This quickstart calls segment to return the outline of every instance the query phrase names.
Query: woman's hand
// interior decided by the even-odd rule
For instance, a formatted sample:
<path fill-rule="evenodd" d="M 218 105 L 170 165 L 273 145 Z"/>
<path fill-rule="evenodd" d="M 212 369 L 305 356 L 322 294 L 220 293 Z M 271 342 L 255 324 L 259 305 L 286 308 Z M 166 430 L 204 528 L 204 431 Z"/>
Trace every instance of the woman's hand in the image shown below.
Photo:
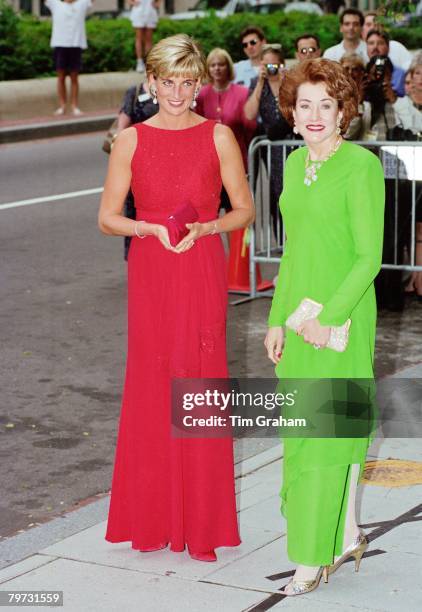
<path fill-rule="evenodd" d="M 330 326 L 322 326 L 319 321 L 315 318 L 304 321 L 297 329 L 297 334 L 303 336 L 304 341 L 315 346 L 315 348 L 322 348 L 326 346 L 329 340 L 330 334 Z"/>
<path fill-rule="evenodd" d="M 265 64 L 262 61 L 259 68 L 258 77 L 258 82 L 259 82 L 263 83 L 268 77 L 267 69 Z"/>
<path fill-rule="evenodd" d="M 156 227 L 153 235 L 157 238 L 166 249 L 174 252 L 176 250 L 175 249 L 170 243 L 167 226 L 162 225 L 156 225 Z"/>
<path fill-rule="evenodd" d="M 264 343 L 267 350 L 268 357 L 273 363 L 277 365 L 281 358 L 284 339 L 284 331 L 282 327 L 277 326 L 277 327 L 269 327 Z"/>
<path fill-rule="evenodd" d="M 186 224 L 186 228 L 190 230 L 188 234 L 178 243 L 174 249 L 174 252 L 179 253 L 184 252 L 191 249 L 194 244 L 196 239 L 202 235 L 202 224 L 197 222 L 191 223 Z"/>

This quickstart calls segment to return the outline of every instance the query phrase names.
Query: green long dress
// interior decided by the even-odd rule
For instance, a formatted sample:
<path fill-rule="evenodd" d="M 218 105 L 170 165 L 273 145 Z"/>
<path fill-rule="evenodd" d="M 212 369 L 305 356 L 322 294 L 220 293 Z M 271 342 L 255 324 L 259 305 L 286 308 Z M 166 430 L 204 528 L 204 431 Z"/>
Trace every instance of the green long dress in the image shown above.
<path fill-rule="evenodd" d="M 340 325 L 351 318 L 349 343 L 345 352 L 339 353 L 329 349 L 317 350 L 292 331 L 287 329 L 282 357 L 275 370 L 280 379 L 360 378 L 372 380 L 376 323 L 376 303 L 373 281 L 381 266 L 384 210 L 384 179 L 382 167 L 377 157 L 363 147 L 344 141 L 334 155 L 326 161 L 318 171 L 318 179 L 309 186 L 304 185 L 305 162 L 307 147 L 297 149 L 287 157 L 283 191 L 279 201 L 287 238 L 268 322 L 270 327 L 284 325 L 289 314 L 295 310 L 303 298 L 308 297 L 323 304 L 324 308 L 318 318 L 322 325 Z M 284 444 L 283 483 L 281 491 L 281 510 L 287 521 L 287 547 L 289 559 L 296 563 L 314 566 L 333 563 L 334 555 L 342 554 L 344 525 L 352 464 L 360 464 L 361 475 L 370 438 L 284 438 Z"/>

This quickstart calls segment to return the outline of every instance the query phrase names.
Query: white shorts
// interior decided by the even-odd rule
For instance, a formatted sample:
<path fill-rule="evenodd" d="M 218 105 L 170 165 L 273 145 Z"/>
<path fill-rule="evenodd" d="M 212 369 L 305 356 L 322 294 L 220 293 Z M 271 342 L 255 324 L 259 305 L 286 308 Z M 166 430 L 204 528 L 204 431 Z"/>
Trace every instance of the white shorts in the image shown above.
<path fill-rule="evenodd" d="M 145 0 L 141 0 L 141 4 L 132 8 L 130 16 L 130 19 L 134 28 L 144 28 L 155 29 L 157 25 L 158 21 L 158 12 L 152 5 L 148 6 L 145 6 Z"/>

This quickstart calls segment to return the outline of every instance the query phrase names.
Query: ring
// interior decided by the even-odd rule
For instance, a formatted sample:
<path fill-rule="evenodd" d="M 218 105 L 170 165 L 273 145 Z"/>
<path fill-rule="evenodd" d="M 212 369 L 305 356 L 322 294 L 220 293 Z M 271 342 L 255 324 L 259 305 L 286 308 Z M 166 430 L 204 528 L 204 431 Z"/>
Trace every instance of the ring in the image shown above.
<path fill-rule="evenodd" d="M 316 350 L 318 350 L 322 347 L 318 344 L 315 344 L 313 345 Z"/>

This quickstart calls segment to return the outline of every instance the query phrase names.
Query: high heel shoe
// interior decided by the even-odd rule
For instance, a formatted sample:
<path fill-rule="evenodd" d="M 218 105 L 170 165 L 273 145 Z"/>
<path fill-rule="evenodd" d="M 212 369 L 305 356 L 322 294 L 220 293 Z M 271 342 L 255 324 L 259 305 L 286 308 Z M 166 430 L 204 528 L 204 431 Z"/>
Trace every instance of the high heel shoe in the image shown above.
<path fill-rule="evenodd" d="M 327 583 L 328 581 L 328 566 L 321 566 L 318 571 L 316 577 L 312 580 L 296 580 L 293 578 L 286 584 L 284 589 L 280 592 L 288 596 L 295 596 L 308 593 L 314 590 L 319 586 L 321 578 L 322 576 L 324 578 L 324 582 Z M 293 592 L 289 593 L 285 591 L 286 587 L 290 585 L 292 586 Z"/>
<path fill-rule="evenodd" d="M 368 548 L 369 542 L 365 534 L 361 530 L 359 534 L 346 549 L 340 557 L 332 564 L 328 568 L 328 574 L 333 574 L 345 561 L 351 557 L 354 557 L 355 561 L 355 572 L 358 572 L 361 560 L 363 555 Z"/>
<path fill-rule="evenodd" d="M 195 560 L 207 562 L 213 562 L 217 561 L 217 557 L 215 551 L 213 550 L 208 551 L 204 552 L 192 552 L 192 551 L 188 549 L 190 557 Z"/>

